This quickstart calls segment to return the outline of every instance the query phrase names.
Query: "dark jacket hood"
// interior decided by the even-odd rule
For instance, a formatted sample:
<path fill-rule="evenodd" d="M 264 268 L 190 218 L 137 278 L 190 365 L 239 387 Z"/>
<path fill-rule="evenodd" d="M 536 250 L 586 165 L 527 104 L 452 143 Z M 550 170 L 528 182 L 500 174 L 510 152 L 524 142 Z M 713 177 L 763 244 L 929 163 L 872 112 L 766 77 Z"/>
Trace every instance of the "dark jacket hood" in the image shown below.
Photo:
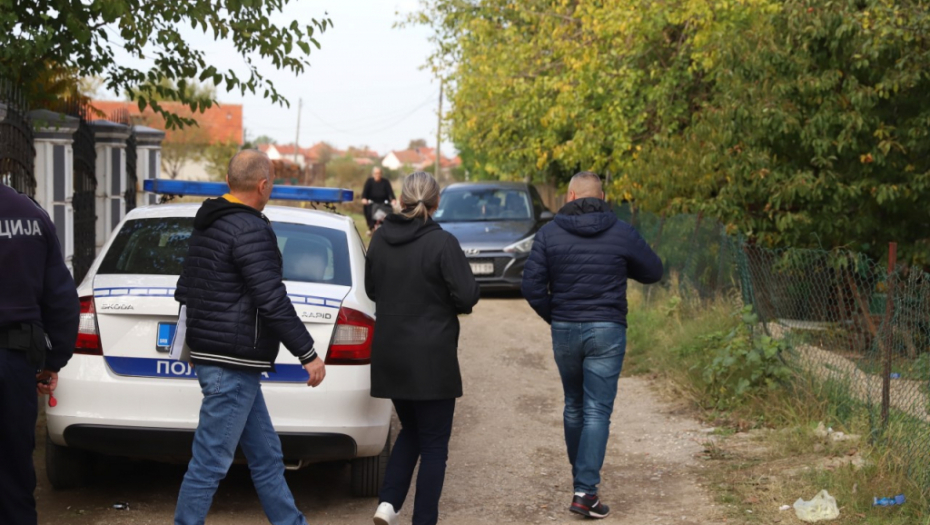
<path fill-rule="evenodd" d="M 598 234 L 611 228 L 618 220 L 608 203 L 601 199 L 595 198 L 583 198 L 568 203 L 560 209 L 555 218 L 555 222 L 564 229 L 579 236 L 590 237 Z"/>
<path fill-rule="evenodd" d="M 380 234 L 388 244 L 395 245 L 407 244 L 432 231 L 441 230 L 440 226 L 430 218 L 425 221 L 418 219 L 411 219 L 399 214 L 390 214 L 384 221 L 378 230 Z"/>
<path fill-rule="evenodd" d="M 222 217 L 228 215 L 236 213 L 248 213 L 261 218 L 267 221 L 262 213 L 255 209 L 247 205 L 230 202 L 222 198 L 205 200 L 196 215 L 194 223 L 195 229 L 202 230 L 209 228 L 215 222 Z"/>

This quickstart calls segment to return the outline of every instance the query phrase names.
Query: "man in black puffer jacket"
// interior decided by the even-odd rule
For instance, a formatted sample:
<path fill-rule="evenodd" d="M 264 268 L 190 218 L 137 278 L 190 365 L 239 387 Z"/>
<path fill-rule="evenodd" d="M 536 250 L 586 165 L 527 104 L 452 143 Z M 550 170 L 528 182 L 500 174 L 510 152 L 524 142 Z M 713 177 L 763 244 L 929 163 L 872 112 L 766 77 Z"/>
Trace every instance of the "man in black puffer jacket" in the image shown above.
<path fill-rule="evenodd" d="M 573 177 L 569 186 L 568 202 L 559 212 L 553 222 L 545 226 L 536 234 L 531 254 L 525 266 L 522 287 L 524 296 L 537 313 L 551 325 L 554 355 L 562 380 L 565 398 L 564 421 L 566 445 L 572 469 L 575 495 L 569 510 L 593 518 L 605 518 L 610 509 L 598 500 L 597 487 L 606 451 L 610 420 L 626 347 L 627 279 L 632 278 L 647 285 L 661 280 L 664 271 L 661 260 L 630 225 L 618 220 L 604 199 L 600 178 L 592 172 L 580 172 Z"/>
<path fill-rule="evenodd" d="M 316 387 L 325 378 L 325 368 L 314 349 L 314 342 L 295 311 L 282 280 L 282 259 L 275 234 L 267 218 L 261 213 L 270 198 L 273 181 L 273 167 L 266 154 L 253 150 L 242 150 L 230 162 L 227 178 L 231 193 L 205 201 L 195 218 L 193 233 L 175 296 L 187 309 L 187 342 L 204 397 L 193 445 L 193 455 L 180 490 L 175 519 L 176 525 L 203 524 L 218 485 L 231 465 L 238 445 L 247 458 L 253 481 L 268 519 L 275 525 L 306 525 L 306 520 L 296 506 L 284 478 L 283 454 L 260 389 L 261 373 L 272 370 L 281 343 L 301 361 L 309 376 L 308 385 Z"/>

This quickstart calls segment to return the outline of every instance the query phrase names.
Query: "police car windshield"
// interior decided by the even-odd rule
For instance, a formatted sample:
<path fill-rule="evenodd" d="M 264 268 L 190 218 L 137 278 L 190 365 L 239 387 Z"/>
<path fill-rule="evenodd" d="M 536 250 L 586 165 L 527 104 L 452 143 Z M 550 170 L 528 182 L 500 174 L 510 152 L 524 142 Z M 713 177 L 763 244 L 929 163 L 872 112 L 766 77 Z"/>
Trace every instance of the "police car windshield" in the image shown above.
<path fill-rule="evenodd" d="M 189 239 L 193 230 L 193 218 L 181 217 L 140 219 L 127 221 L 118 233 L 101 263 L 97 274 L 180 275 L 187 252 Z M 346 233 L 333 229 L 307 225 L 276 222 L 272 224 L 278 239 L 278 245 L 283 257 L 284 280 L 341 285 L 352 285 Z"/>

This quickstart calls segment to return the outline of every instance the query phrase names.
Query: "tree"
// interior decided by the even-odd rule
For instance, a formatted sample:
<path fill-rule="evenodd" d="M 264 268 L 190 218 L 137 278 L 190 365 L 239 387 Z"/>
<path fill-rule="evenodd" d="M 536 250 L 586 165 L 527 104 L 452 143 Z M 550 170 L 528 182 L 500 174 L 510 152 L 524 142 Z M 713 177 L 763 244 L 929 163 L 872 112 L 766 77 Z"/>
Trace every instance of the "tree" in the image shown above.
<path fill-rule="evenodd" d="M 930 12 L 918 1 L 850 0 L 792 0 L 744 21 L 711 43 L 719 50 L 707 72 L 715 89 L 683 133 L 645 144 L 638 160 L 619 183 L 645 207 L 658 211 L 700 211 L 723 220 L 731 231 L 747 234 L 751 241 L 770 246 L 848 247 L 884 259 L 888 241 L 900 242 L 899 257 L 911 263 L 930 266 L 930 212 L 925 204 L 930 197 L 930 80 L 930 49 L 925 36 L 930 33 Z"/>
<path fill-rule="evenodd" d="M 697 57 L 692 43 L 694 35 L 717 31 L 724 26 L 707 0 L 591 2 L 484 0 L 466 3 L 455 0 L 437 0 L 409 20 L 433 26 L 436 49 L 430 61 L 434 71 L 445 79 L 452 108 L 447 115 L 449 133 L 471 174 L 514 180 L 537 179 L 565 181 L 580 168 L 617 173 L 631 163 L 635 145 L 654 136 L 675 131 L 693 110 L 692 100 L 707 88 L 693 69 Z M 748 0 L 747 7 L 765 0 Z"/>
<path fill-rule="evenodd" d="M 424 139 L 414 139 L 409 142 L 408 149 L 411 150 L 427 147 L 427 141 Z"/>
<path fill-rule="evenodd" d="M 203 149 L 202 158 L 205 163 L 205 168 L 208 174 L 215 180 L 224 181 L 226 176 L 230 159 L 241 149 L 235 141 L 230 140 L 225 142 L 212 144 L 207 146 Z"/>
<path fill-rule="evenodd" d="M 589 2 L 486 0 L 436 0 L 410 19 L 434 27 L 433 70 L 444 78 L 453 108 L 447 115 L 449 133 L 473 178 L 565 180 L 583 168 L 612 174 L 611 195 L 662 215 L 703 212 L 754 242 L 772 246 L 850 247 L 881 257 L 889 240 L 901 242 L 900 255 L 917 264 L 930 265 L 930 211 L 922 204 L 930 198 L 930 50 L 930 14 L 921 0 L 722 0 L 698 0 Z"/>
<path fill-rule="evenodd" d="M 151 100 L 159 102 L 177 100 L 176 96 L 180 92 L 180 98 L 202 104 L 210 103 L 216 99 L 216 88 L 210 81 L 202 83 L 194 79 L 183 79 L 176 81 L 166 78 L 162 78 L 157 83 L 146 82 L 138 86 L 126 89 L 125 98 L 130 101 L 140 96 L 144 96 Z"/>
<path fill-rule="evenodd" d="M 356 189 L 360 192 L 366 181 L 370 173 L 370 167 L 360 165 L 350 158 L 343 157 L 330 161 L 327 166 L 326 172 L 331 186 Z"/>
<path fill-rule="evenodd" d="M 160 94 L 164 99 L 180 101 L 189 107 L 192 113 L 211 107 L 217 100 L 195 100 L 185 93 L 185 79 L 192 77 L 221 86 L 227 91 L 259 94 L 278 104 L 289 104 L 255 63 L 259 59 L 270 61 L 275 68 L 301 75 L 307 67 L 312 45 L 320 48 L 315 35 L 333 25 L 329 18 L 313 19 L 306 26 L 295 21 L 285 26 L 271 22 L 291 0 L 116 0 L 85 2 L 66 0 L 0 0 L 0 77 L 27 88 L 25 94 L 32 102 L 53 96 L 36 87 L 45 69 L 52 63 L 74 72 L 75 78 L 97 75 L 105 79 L 107 89 L 121 94 L 143 84 L 157 86 L 166 80 L 176 84 Z M 221 70 L 208 62 L 208 52 L 192 47 L 182 36 L 181 27 L 189 27 L 212 35 L 215 40 L 230 40 L 245 63 L 245 71 Z M 140 110 L 150 107 L 164 118 L 169 128 L 192 124 L 192 117 L 167 110 L 146 91 L 133 91 L 132 100 L 138 103 Z M 150 59 L 152 65 L 146 69 L 130 67 L 117 58 L 114 45 L 132 57 Z"/>
<path fill-rule="evenodd" d="M 210 142 L 208 132 L 199 126 L 193 125 L 173 130 L 167 134 L 165 139 L 162 143 L 161 156 L 162 171 L 171 179 L 176 179 L 187 164 L 202 160 Z M 191 113 L 184 112 L 181 116 L 192 117 Z"/>

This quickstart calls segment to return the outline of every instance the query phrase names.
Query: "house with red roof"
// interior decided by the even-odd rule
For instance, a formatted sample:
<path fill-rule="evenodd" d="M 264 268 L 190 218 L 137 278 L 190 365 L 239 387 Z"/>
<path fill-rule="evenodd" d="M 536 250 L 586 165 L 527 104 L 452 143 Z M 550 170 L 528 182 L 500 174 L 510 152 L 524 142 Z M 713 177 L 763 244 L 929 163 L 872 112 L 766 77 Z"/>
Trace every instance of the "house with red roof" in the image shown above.
<path fill-rule="evenodd" d="M 141 112 L 137 104 L 126 101 L 113 101 L 93 100 L 90 105 L 99 112 L 109 117 L 125 111 L 132 122 L 165 131 L 166 135 L 162 145 L 161 159 L 162 177 L 171 177 L 176 174 L 178 179 L 191 180 L 210 180 L 214 178 L 206 171 L 206 163 L 196 154 L 196 148 L 190 148 L 191 144 L 206 146 L 221 144 L 233 144 L 240 147 L 243 142 L 243 109 L 241 104 L 233 104 L 219 103 L 201 113 L 193 113 L 188 106 L 178 102 L 159 102 L 163 108 L 182 116 L 195 119 L 199 125 L 177 129 L 167 130 L 163 119 L 149 107 Z"/>
<path fill-rule="evenodd" d="M 422 170 L 435 165 L 436 157 L 435 148 L 421 147 L 417 148 L 390 152 L 382 160 L 382 166 L 392 170 L 399 170 L 405 167 L 415 170 Z M 447 157 L 440 155 L 440 169 L 451 169 L 461 165 L 461 161 L 458 156 L 451 159 Z"/>

